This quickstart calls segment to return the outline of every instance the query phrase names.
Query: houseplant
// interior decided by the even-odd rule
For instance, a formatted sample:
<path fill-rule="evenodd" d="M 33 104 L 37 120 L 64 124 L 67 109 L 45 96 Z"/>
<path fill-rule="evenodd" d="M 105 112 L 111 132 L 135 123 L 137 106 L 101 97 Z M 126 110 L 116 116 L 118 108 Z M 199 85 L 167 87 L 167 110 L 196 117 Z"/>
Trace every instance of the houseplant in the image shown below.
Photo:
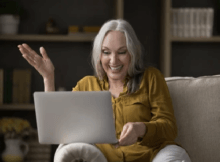
<path fill-rule="evenodd" d="M 17 34 L 18 32 L 18 28 L 20 21 L 20 16 L 23 12 L 24 11 L 21 6 L 17 1 L 11 0 L 1 0 L 0 3 L 0 34 Z"/>
<path fill-rule="evenodd" d="M 24 156 L 28 153 L 29 149 L 28 144 L 25 142 L 24 141 L 28 139 L 29 136 L 31 136 L 32 130 L 32 128 L 29 122 L 26 120 L 19 118 L 10 118 L 6 117 L 1 119 L 0 120 L 0 134 L 2 134 L 4 135 L 4 139 L 6 146 L 6 147 L 3 153 L 2 154 L 2 158 L 4 162 L 21 162 L 24 160 Z M 24 146 L 24 150 L 22 152 L 21 148 L 22 144 Z"/>

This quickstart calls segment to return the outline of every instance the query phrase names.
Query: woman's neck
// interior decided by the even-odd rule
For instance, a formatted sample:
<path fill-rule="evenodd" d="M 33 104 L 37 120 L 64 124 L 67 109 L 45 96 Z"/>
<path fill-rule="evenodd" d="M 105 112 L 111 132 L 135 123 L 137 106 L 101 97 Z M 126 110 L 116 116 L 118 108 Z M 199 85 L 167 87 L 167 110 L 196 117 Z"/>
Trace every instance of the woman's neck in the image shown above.
<path fill-rule="evenodd" d="M 124 85 L 124 84 L 123 80 L 108 80 L 109 82 L 109 89 L 119 89 L 123 87 Z"/>

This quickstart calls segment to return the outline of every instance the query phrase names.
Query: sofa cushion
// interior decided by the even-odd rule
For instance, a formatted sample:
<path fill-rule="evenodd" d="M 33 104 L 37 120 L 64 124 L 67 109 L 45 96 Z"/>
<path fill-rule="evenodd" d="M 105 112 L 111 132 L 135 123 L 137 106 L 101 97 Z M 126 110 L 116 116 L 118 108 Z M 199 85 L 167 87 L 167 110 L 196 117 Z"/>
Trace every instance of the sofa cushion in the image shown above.
<path fill-rule="evenodd" d="M 187 151 L 193 162 L 215 162 L 220 161 L 220 155 L 219 151 L 220 147 L 220 75 L 215 75 L 211 76 L 204 76 L 195 78 L 193 77 L 169 77 L 165 78 L 167 83 L 172 100 L 173 106 L 178 128 L 178 137 L 176 138 L 176 142 L 180 143 Z"/>

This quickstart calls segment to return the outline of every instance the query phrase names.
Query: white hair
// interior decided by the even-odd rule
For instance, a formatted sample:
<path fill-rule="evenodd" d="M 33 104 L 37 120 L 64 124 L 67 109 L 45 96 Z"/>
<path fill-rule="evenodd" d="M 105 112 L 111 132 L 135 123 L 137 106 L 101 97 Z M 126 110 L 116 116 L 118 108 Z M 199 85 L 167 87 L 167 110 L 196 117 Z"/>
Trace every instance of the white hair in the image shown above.
<path fill-rule="evenodd" d="M 92 58 L 92 65 L 94 69 L 95 73 L 100 80 L 102 80 L 106 74 L 105 73 L 100 60 L 101 56 L 102 44 L 105 37 L 109 31 L 119 31 L 123 33 L 125 35 L 127 48 L 129 53 L 131 57 L 131 61 L 128 70 L 128 77 L 132 80 L 130 80 L 128 85 L 130 85 L 128 88 L 131 93 L 135 91 L 139 88 L 138 86 L 140 82 L 140 74 L 142 74 L 145 69 L 143 48 L 136 35 L 135 32 L 130 24 L 126 21 L 121 19 L 116 19 L 118 20 L 110 20 L 103 24 L 99 32 L 95 38 L 93 43 Z"/>

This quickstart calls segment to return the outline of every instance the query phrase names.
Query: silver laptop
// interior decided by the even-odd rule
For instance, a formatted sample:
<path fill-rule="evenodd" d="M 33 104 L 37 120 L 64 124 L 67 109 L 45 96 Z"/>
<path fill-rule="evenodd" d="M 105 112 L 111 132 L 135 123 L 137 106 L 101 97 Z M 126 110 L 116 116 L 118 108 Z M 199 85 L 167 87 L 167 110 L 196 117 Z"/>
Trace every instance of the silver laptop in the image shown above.
<path fill-rule="evenodd" d="M 100 143 L 110 143 L 114 144 L 118 142 L 116 136 L 111 99 L 111 95 L 109 91 L 80 91 L 74 92 L 68 91 L 70 92 L 34 92 L 34 100 L 36 116 L 38 133 L 39 139 L 39 143 L 44 144 L 62 144 L 78 142 L 91 143 L 91 144 Z"/>

